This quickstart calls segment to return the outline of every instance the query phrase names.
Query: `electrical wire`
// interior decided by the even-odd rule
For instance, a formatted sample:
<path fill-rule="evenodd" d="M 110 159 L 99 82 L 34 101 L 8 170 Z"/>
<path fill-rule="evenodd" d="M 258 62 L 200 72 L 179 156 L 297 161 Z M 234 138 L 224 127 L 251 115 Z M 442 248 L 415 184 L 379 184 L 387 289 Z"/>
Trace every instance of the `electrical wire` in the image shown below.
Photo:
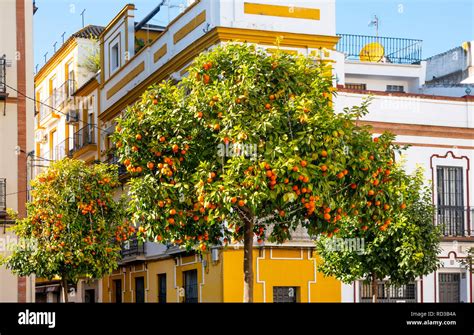
<path fill-rule="evenodd" d="M 4 85 L 9 88 L 28 99 L 34 102 L 35 104 L 38 103 L 56 112 L 65 116 L 67 116 L 67 114 L 43 102 L 29 96 L 24 93 L 5 83 Z M 104 132 L 107 132 L 107 130 L 101 128 L 94 124 L 92 124 L 86 121 L 78 121 L 83 123 L 84 125 L 88 125 L 93 127 Z"/>

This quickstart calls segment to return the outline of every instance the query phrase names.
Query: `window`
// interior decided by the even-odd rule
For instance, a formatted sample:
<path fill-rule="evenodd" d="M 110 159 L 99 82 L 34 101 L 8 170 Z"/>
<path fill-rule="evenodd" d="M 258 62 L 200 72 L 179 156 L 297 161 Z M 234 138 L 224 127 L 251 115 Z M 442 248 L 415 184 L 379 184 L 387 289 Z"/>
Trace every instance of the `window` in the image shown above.
<path fill-rule="evenodd" d="M 198 290 L 197 275 L 197 271 L 195 268 L 194 270 L 184 271 L 183 274 L 183 278 L 185 294 L 185 303 L 197 303 L 198 301 Z"/>
<path fill-rule="evenodd" d="M 116 70 L 119 66 L 120 65 L 119 52 L 119 44 L 117 43 L 113 45 L 111 49 L 111 64 L 112 68 L 111 69 L 112 71 Z"/>
<path fill-rule="evenodd" d="M 55 129 L 50 132 L 50 159 L 54 160 L 58 160 L 59 158 L 59 154 L 57 146 L 58 142 L 58 133 Z"/>
<path fill-rule="evenodd" d="M 6 209 L 6 179 L 4 178 L 0 178 L 0 211 L 5 211 Z"/>
<path fill-rule="evenodd" d="M 113 280 L 113 291 L 114 293 L 113 302 L 118 303 L 122 303 L 122 281 L 120 280 Z"/>
<path fill-rule="evenodd" d="M 439 273 L 439 302 L 444 303 L 460 303 L 460 273 Z"/>
<path fill-rule="evenodd" d="M 398 85 L 387 85 L 386 87 L 386 91 L 389 92 L 404 92 L 404 86 Z"/>
<path fill-rule="evenodd" d="M 437 169 L 437 223 L 443 226 L 443 232 L 445 236 L 464 236 L 464 223 L 463 190 L 463 178 L 462 167 L 438 166 Z"/>
<path fill-rule="evenodd" d="M 166 283 L 166 273 L 162 273 L 164 274 L 158 274 L 158 302 L 161 303 L 166 303 L 167 301 L 166 292 L 167 288 Z"/>
<path fill-rule="evenodd" d="M 345 86 L 345 88 L 355 90 L 366 90 L 366 84 L 360 83 L 346 83 Z"/>
<path fill-rule="evenodd" d="M 59 96 L 57 88 L 58 88 L 58 84 L 56 75 L 54 75 L 49 81 L 49 87 L 50 101 L 48 101 L 48 104 L 54 108 L 58 107 L 59 103 Z"/>
<path fill-rule="evenodd" d="M 95 303 L 95 290 L 93 289 L 86 289 L 84 293 L 85 293 L 84 298 L 84 302 L 87 303 Z"/>
<path fill-rule="evenodd" d="M 297 299 L 298 287 L 273 287 L 273 302 L 276 303 L 296 303 Z"/>
<path fill-rule="evenodd" d="M 135 280 L 135 302 L 138 303 L 144 303 L 145 301 L 144 279 L 144 277 L 136 277 Z"/>
<path fill-rule="evenodd" d="M 378 281 L 377 286 L 377 298 L 379 302 L 395 302 L 399 301 L 408 302 L 416 302 L 416 283 L 410 283 L 406 285 L 397 286 L 393 285 L 386 281 Z M 360 281 L 360 302 L 372 302 L 372 284 Z"/>

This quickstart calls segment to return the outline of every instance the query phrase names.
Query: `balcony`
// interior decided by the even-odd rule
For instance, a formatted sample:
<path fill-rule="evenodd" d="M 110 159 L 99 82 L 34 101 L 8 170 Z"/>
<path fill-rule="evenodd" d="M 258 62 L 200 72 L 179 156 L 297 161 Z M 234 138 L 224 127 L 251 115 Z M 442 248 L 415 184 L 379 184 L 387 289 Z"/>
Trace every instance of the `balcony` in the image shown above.
<path fill-rule="evenodd" d="M 422 57 L 422 40 L 401 38 L 383 37 L 361 35 L 341 34 L 337 34 L 340 38 L 335 50 L 345 54 L 347 60 L 373 62 L 401 64 L 420 64 Z"/>
<path fill-rule="evenodd" d="M 49 96 L 49 97 L 41 101 L 39 108 L 39 116 L 40 124 L 44 123 L 45 121 L 51 117 L 54 118 L 59 118 L 60 116 L 53 110 L 57 109 L 55 102 L 56 101 L 53 96 Z"/>
<path fill-rule="evenodd" d="M 0 213 L 5 212 L 6 210 L 6 178 L 0 178 Z"/>
<path fill-rule="evenodd" d="M 90 145 L 94 145 L 96 144 L 95 133 L 95 125 L 89 124 L 88 124 L 76 132 L 73 136 L 73 145 L 71 151 L 70 149 L 70 154 L 72 154 L 76 153 L 80 150 Z"/>
<path fill-rule="evenodd" d="M 69 148 L 71 147 L 71 138 L 66 138 L 66 139 L 57 145 L 53 148 L 52 159 L 52 160 L 57 161 L 70 156 Z"/>
<path fill-rule="evenodd" d="M 145 247 L 143 243 L 139 243 L 137 238 L 136 237 L 132 237 L 132 238 L 124 242 L 122 246 L 121 255 L 123 259 L 131 258 L 131 257 L 135 258 L 139 256 L 144 256 L 145 254 Z"/>
<path fill-rule="evenodd" d="M 54 110 L 61 110 L 72 97 L 72 95 L 75 91 L 77 86 L 75 80 L 67 80 L 58 88 L 53 89 L 52 95 L 41 101 L 39 108 L 39 115 L 40 124 L 44 122 L 50 116 L 57 118 L 59 118 L 58 112 Z"/>
<path fill-rule="evenodd" d="M 436 209 L 435 224 L 442 226 L 442 232 L 444 237 L 470 237 L 474 236 L 473 223 L 474 208 L 470 207 L 454 206 L 438 206 Z"/>
<path fill-rule="evenodd" d="M 66 80 L 59 88 L 55 89 L 55 91 L 53 94 L 55 98 L 55 106 L 61 107 L 66 102 L 70 99 L 72 98 L 72 96 L 76 89 L 76 82 L 73 80 Z"/>
<path fill-rule="evenodd" d="M 6 59 L 2 57 L 1 59 L 0 57 L 0 100 L 5 100 L 8 94 L 6 92 Z"/>

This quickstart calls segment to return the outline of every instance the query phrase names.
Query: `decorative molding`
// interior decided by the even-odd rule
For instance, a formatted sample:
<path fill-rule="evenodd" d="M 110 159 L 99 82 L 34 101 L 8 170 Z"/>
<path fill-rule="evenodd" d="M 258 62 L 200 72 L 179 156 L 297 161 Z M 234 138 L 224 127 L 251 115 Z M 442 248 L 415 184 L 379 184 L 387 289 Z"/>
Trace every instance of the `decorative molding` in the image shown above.
<path fill-rule="evenodd" d="M 167 45 L 166 43 L 158 49 L 153 55 L 153 57 L 154 63 L 157 63 L 162 57 L 166 55 L 167 51 Z"/>
<path fill-rule="evenodd" d="M 145 70 L 145 65 L 143 60 L 141 63 L 128 73 L 121 79 L 109 90 L 108 90 L 106 95 L 107 99 L 109 99 L 116 93 L 125 86 L 132 80 L 140 74 Z"/>
<path fill-rule="evenodd" d="M 176 44 L 184 38 L 195 29 L 200 25 L 206 21 L 206 12 L 204 9 L 203 11 L 199 13 L 199 14 L 186 24 L 173 35 L 173 43 Z"/>
<path fill-rule="evenodd" d="M 467 139 L 474 139 L 474 128 L 453 127 L 417 124 L 410 124 L 390 122 L 371 121 L 365 120 L 360 120 L 356 123 L 361 126 L 368 125 L 372 126 L 372 133 L 382 133 L 386 131 L 392 132 L 396 135 L 423 136 L 428 137 L 448 138 Z"/>
<path fill-rule="evenodd" d="M 244 13 L 247 14 L 282 17 L 285 18 L 301 19 L 316 20 L 320 20 L 320 9 L 314 8 L 297 7 L 293 6 L 270 5 L 257 3 L 252 3 L 244 2 Z"/>

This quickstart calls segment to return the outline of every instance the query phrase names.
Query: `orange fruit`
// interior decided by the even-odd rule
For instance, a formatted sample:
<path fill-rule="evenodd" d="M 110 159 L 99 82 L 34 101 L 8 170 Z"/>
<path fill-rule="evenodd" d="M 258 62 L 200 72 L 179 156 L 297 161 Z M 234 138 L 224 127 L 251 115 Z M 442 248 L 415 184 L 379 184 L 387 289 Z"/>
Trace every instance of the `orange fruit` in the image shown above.
<path fill-rule="evenodd" d="M 267 109 L 267 110 L 271 108 L 271 106 L 268 102 L 266 105 L 265 103 L 265 109 Z"/>
<path fill-rule="evenodd" d="M 153 170 L 154 166 L 154 163 L 153 162 L 149 162 L 148 161 L 147 166 L 150 170 Z"/>
<path fill-rule="evenodd" d="M 327 171 L 327 166 L 325 165 L 322 165 L 320 168 L 322 169 L 320 170 L 324 172 Z"/>
<path fill-rule="evenodd" d="M 321 153 L 322 158 L 323 157 L 327 157 L 328 155 L 327 151 L 323 150 Z"/>
<path fill-rule="evenodd" d="M 307 161 L 303 160 L 300 162 L 300 163 L 302 167 L 306 167 L 307 165 Z"/>
<path fill-rule="evenodd" d="M 141 140 L 142 139 L 142 135 L 140 134 L 138 134 L 135 136 L 136 140 Z"/>

